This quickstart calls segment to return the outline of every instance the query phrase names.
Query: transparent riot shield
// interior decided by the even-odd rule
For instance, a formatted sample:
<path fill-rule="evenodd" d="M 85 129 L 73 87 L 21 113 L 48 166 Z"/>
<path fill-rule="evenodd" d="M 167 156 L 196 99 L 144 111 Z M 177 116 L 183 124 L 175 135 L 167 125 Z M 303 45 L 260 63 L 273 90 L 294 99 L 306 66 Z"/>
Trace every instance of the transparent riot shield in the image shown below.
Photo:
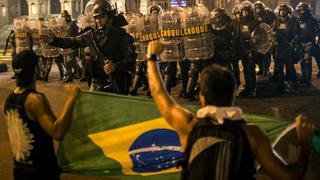
<path fill-rule="evenodd" d="M 67 26 L 67 21 L 66 23 L 65 18 L 59 16 L 56 20 L 57 23 L 56 24 L 52 23 L 49 24 L 49 27 L 53 33 L 54 33 L 56 37 L 62 38 L 66 38 L 70 37 L 68 33 Z M 66 49 L 59 48 L 61 54 L 64 55 L 69 55 L 73 53 L 75 51 L 71 49 L 70 48 Z"/>
<path fill-rule="evenodd" d="M 160 55 L 160 60 L 163 61 L 180 61 L 184 59 L 185 55 L 183 39 L 180 35 L 175 37 L 165 37 L 161 38 L 161 42 L 163 45 L 163 50 L 161 54 Z M 181 15 L 179 10 L 177 8 L 173 8 L 166 11 L 162 12 L 161 13 L 159 19 L 160 30 L 174 30 L 174 31 L 182 29 Z"/>
<path fill-rule="evenodd" d="M 80 22 L 79 26 L 82 30 L 89 27 L 95 28 L 95 22 L 93 17 L 91 16 L 82 15 L 80 18 Z"/>
<path fill-rule="evenodd" d="M 28 22 L 27 18 L 21 18 L 17 19 L 14 19 L 14 30 L 15 34 L 16 52 L 17 54 L 24 50 L 31 50 L 32 48 L 30 33 L 30 30 L 28 26 Z"/>
<path fill-rule="evenodd" d="M 51 47 L 48 43 L 40 41 L 41 51 L 42 56 L 45 57 L 58 57 L 60 55 L 59 48 L 52 46 Z M 45 35 L 50 33 L 49 22 L 47 21 L 38 20 L 37 23 L 37 27 L 40 37 L 43 33 Z M 51 19 L 49 20 L 51 21 L 50 24 L 51 24 L 53 20 Z"/>
<path fill-rule="evenodd" d="M 90 0 L 86 5 L 84 11 L 84 15 L 90 17 L 92 17 L 93 13 L 93 7 L 96 0 Z"/>
<path fill-rule="evenodd" d="M 143 28 L 144 26 L 144 34 L 148 34 L 158 32 L 159 30 L 158 16 L 154 14 L 146 14 L 148 15 L 144 15 Z"/>
<path fill-rule="evenodd" d="M 193 35 L 189 35 L 184 38 L 184 43 L 186 58 L 192 61 L 205 60 L 211 58 L 214 54 L 213 38 L 210 32 L 207 31 L 200 34 Z M 191 8 L 187 8 L 185 14 L 183 22 L 183 28 L 188 29 L 193 27 L 202 26 L 208 26 L 209 22 L 209 11 L 206 7 L 202 5 L 201 5 L 196 6 Z"/>
<path fill-rule="evenodd" d="M 148 45 L 147 42 L 140 42 L 139 38 L 144 30 L 143 24 L 144 18 L 144 16 L 140 14 L 134 13 L 129 13 L 131 14 L 126 14 L 125 17 L 128 23 L 128 24 L 125 28 L 129 34 L 130 34 L 134 37 L 135 41 L 134 44 L 136 49 L 135 49 L 137 56 L 136 61 L 140 62 L 142 61 L 146 61 L 147 45 Z"/>
<path fill-rule="evenodd" d="M 31 35 L 32 41 L 33 48 L 32 46 L 32 48 L 34 51 L 38 56 L 42 56 L 41 51 L 40 39 L 38 38 L 40 38 L 39 34 L 39 30 L 37 28 L 37 20 L 35 19 L 28 19 L 28 22 Z"/>
<path fill-rule="evenodd" d="M 258 53 L 265 54 L 270 51 L 270 50 L 274 43 L 274 40 L 272 34 L 273 30 L 272 29 L 268 24 L 264 23 L 262 23 L 253 31 L 251 35 L 251 39 L 252 43 Z"/>

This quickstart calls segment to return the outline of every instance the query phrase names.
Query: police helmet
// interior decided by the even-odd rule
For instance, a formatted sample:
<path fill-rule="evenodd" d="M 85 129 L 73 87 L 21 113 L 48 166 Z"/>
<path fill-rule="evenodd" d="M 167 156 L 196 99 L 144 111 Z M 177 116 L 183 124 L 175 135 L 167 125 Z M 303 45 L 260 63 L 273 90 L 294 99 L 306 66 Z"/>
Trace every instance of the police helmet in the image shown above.
<path fill-rule="evenodd" d="M 291 5 L 287 5 L 289 9 L 289 13 L 291 16 L 294 12 L 294 9 Z"/>
<path fill-rule="evenodd" d="M 243 1 L 241 4 L 242 9 L 241 7 L 241 14 L 243 11 L 247 11 L 248 12 L 248 16 L 253 16 L 254 12 L 254 8 L 253 4 L 249 1 Z M 241 16 L 243 16 L 242 14 Z"/>
<path fill-rule="evenodd" d="M 282 4 L 280 5 L 276 8 L 277 10 L 276 15 L 279 17 L 283 17 L 281 18 L 286 17 L 290 14 L 290 10 L 291 11 L 289 6 L 286 4 Z M 288 12 L 285 14 L 281 15 L 280 12 L 283 11 Z"/>
<path fill-rule="evenodd" d="M 149 9 L 149 13 L 152 14 L 154 12 L 157 14 L 159 14 L 162 9 L 159 5 L 152 5 L 147 9 Z"/>
<path fill-rule="evenodd" d="M 215 8 L 210 14 L 210 19 L 219 18 L 224 17 L 226 15 L 226 11 L 222 8 Z"/>
<path fill-rule="evenodd" d="M 216 30 L 220 30 L 225 29 L 228 23 L 228 21 L 229 17 L 224 9 L 220 8 L 217 8 L 213 10 L 210 14 L 210 22 L 212 26 L 212 28 Z"/>
<path fill-rule="evenodd" d="M 296 9 L 295 9 L 298 16 L 306 15 L 310 14 L 311 8 L 309 4 L 305 2 L 300 2 L 296 7 Z"/>
<path fill-rule="evenodd" d="M 296 11 L 301 11 L 302 10 L 307 11 L 311 11 L 311 8 L 309 4 L 305 2 L 300 2 L 296 7 Z"/>
<path fill-rule="evenodd" d="M 246 1 L 242 1 L 240 4 L 242 7 L 243 9 L 244 7 L 249 8 L 250 7 L 253 11 L 254 7 L 254 4 L 251 2 L 247 0 Z"/>
<path fill-rule="evenodd" d="M 116 13 L 116 9 L 114 5 L 111 1 L 107 0 L 97 0 L 94 4 L 92 11 L 92 16 L 95 17 L 103 14 L 113 17 Z"/>
<path fill-rule="evenodd" d="M 258 8 L 262 10 L 264 10 L 266 8 L 265 4 L 261 1 L 256 1 L 254 4 L 254 8 L 257 9 Z"/>
<path fill-rule="evenodd" d="M 232 14 L 234 15 L 242 13 L 241 12 L 241 7 L 242 9 L 241 5 L 236 5 L 232 10 Z"/>

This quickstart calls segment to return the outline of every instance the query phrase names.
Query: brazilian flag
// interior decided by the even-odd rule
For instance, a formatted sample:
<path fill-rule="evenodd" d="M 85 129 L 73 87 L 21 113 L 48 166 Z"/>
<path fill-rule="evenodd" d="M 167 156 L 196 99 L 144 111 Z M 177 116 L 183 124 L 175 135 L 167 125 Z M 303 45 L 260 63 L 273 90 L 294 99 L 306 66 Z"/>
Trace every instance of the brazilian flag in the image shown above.
<path fill-rule="evenodd" d="M 89 175 L 99 175 L 113 177 L 121 179 L 179 179 L 179 169 L 176 168 L 177 163 L 182 157 L 183 152 L 180 146 L 178 135 L 166 122 L 160 115 L 153 101 L 149 99 L 124 96 L 105 93 L 80 92 L 74 108 L 72 125 L 64 140 L 59 144 L 58 153 L 58 163 L 64 172 Z M 272 139 L 288 126 L 289 121 L 252 115 L 245 115 L 250 123 L 255 123 L 265 130 L 270 139 Z M 184 106 L 194 112 L 198 108 L 197 106 Z"/>

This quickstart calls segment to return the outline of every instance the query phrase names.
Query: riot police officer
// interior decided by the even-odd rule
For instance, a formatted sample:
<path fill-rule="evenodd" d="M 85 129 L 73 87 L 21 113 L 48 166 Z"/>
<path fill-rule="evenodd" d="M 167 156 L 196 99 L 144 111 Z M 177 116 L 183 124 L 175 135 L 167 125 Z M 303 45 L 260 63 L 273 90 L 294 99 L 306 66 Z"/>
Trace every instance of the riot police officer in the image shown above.
<path fill-rule="evenodd" d="M 5 47 L 3 54 L 4 55 L 6 55 L 7 50 L 11 47 L 13 51 L 12 50 L 11 56 L 12 60 L 16 54 L 15 47 L 16 47 L 15 42 L 15 34 L 14 30 L 11 30 L 8 36 L 7 37 Z M 14 74 L 11 78 L 11 79 L 15 79 L 16 78 Z"/>
<path fill-rule="evenodd" d="M 177 62 L 179 62 L 180 67 L 185 68 L 185 64 L 181 61 L 185 58 L 184 53 L 183 38 L 179 37 L 161 37 L 161 41 L 163 45 L 163 51 L 160 55 L 161 62 L 161 66 L 163 74 L 165 86 L 168 92 L 171 93 L 171 89 L 176 85 L 177 81 Z M 182 26 L 182 22 L 180 16 L 181 11 L 177 8 L 170 8 L 163 12 L 158 16 L 160 16 L 159 23 L 160 25 L 159 30 L 174 29 L 180 29 Z M 183 78 L 182 89 L 179 95 L 183 95 L 185 90 L 187 81 Z M 182 72 L 186 72 L 185 69 L 182 69 Z M 185 77 L 186 74 L 180 73 Z"/>
<path fill-rule="evenodd" d="M 256 1 L 254 4 L 255 16 L 256 20 L 260 22 L 258 23 L 265 23 L 271 26 L 272 26 L 273 21 L 277 18 L 276 17 L 272 11 L 268 10 L 268 9 L 263 2 L 259 1 Z M 257 53 L 257 54 L 259 61 L 258 63 L 259 67 L 259 72 L 256 74 L 260 75 L 267 76 L 270 74 L 269 69 L 271 61 L 271 54 L 272 53 L 268 52 L 265 54 Z"/>
<path fill-rule="evenodd" d="M 185 51 L 186 59 L 188 59 L 190 63 L 189 71 L 188 73 L 189 77 L 187 85 L 186 92 L 184 98 L 191 100 L 195 100 L 196 96 L 198 92 L 198 88 L 197 84 L 199 75 L 202 69 L 214 63 L 213 59 L 214 53 L 214 49 L 213 42 L 212 33 L 208 31 L 203 34 L 196 35 L 190 36 L 186 36 L 184 40 L 184 47 Z M 187 9 L 185 20 L 186 24 L 185 28 L 197 26 L 197 25 L 207 23 L 207 18 L 210 14 L 207 8 L 203 5 L 199 4 L 198 6 L 194 6 L 193 8 Z"/>
<path fill-rule="evenodd" d="M 49 82 L 49 76 L 52 66 L 54 60 L 59 70 L 59 81 L 62 81 L 64 78 L 64 59 L 62 54 L 60 54 L 59 50 L 56 48 L 54 48 L 48 51 L 48 47 L 44 45 L 39 42 L 39 37 L 35 36 L 33 36 L 33 42 L 37 42 L 38 46 L 36 49 L 36 54 L 38 55 L 41 73 L 41 80 L 45 82 Z M 40 17 L 37 21 L 38 25 L 45 26 L 44 24 L 48 23 L 49 29 L 50 27 L 53 32 L 56 32 L 56 28 L 58 28 L 57 23 L 55 18 L 49 18 L 47 22 L 45 22 L 45 19 L 41 18 Z M 39 29 L 37 30 L 34 29 L 34 33 L 39 33 Z M 52 53 L 48 54 L 49 51 Z"/>
<path fill-rule="evenodd" d="M 252 45 L 251 42 L 251 34 L 256 28 L 259 24 L 259 23 L 254 17 L 254 12 L 253 5 L 246 1 L 243 1 L 248 3 L 242 3 L 241 13 L 241 17 L 239 25 L 240 25 L 239 29 L 240 33 L 239 32 L 240 46 L 240 54 L 244 70 L 245 84 L 245 88 L 244 90 L 240 92 L 239 96 L 250 97 L 255 97 L 256 93 L 256 77 L 255 73 L 256 51 Z"/>
<path fill-rule="evenodd" d="M 320 79 L 320 21 L 318 21 L 318 33 L 315 46 L 312 49 L 312 55 L 315 59 L 317 64 L 318 69 L 317 78 Z"/>
<path fill-rule="evenodd" d="M 231 62 L 234 57 L 232 42 L 234 38 L 233 36 L 234 34 L 233 30 L 234 30 L 231 18 L 228 16 L 224 9 L 219 8 L 215 8 L 211 13 L 210 16 L 211 30 L 213 34 L 214 40 L 214 48 L 215 54 L 213 58 L 213 59 L 215 63 L 231 69 Z"/>
<path fill-rule="evenodd" d="M 319 28 L 317 20 L 313 17 L 311 13 L 311 9 L 309 4 L 305 2 L 300 2 L 297 6 L 296 8 L 296 12 L 298 16 L 298 20 L 301 30 L 301 38 L 300 38 L 304 56 L 300 62 L 302 75 L 302 79 L 301 83 L 305 84 L 307 88 L 308 87 L 311 86 L 312 64 L 312 49 L 315 45 L 315 39 L 318 34 Z"/>
<path fill-rule="evenodd" d="M 127 23 L 123 16 L 117 14 L 116 9 L 110 1 L 100 0 L 91 2 L 93 6 L 92 15 L 95 19 L 96 27 L 95 29 L 90 28 L 85 32 L 73 38 L 59 38 L 51 36 L 42 36 L 41 39 L 47 38 L 51 45 L 53 45 L 64 48 L 76 48 L 89 47 L 94 60 L 91 65 L 93 69 L 92 71 L 91 84 L 91 90 L 97 90 L 110 92 L 127 95 L 129 92 L 129 88 L 131 84 L 131 74 L 134 68 L 136 55 L 133 45 L 134 39 L 121 27 L 127 24 Z"/>
<path fill-rule="evenodd" d="M 276 44 L 274 48 L 275 66 L 275 71 L 274 76 L 278 81 L 278 93 L 283 93 L 285 89 L 284 82 L 284 67 L 286 67 L 287 77 L 288 80 L 291 80 L 294 89 L 297 90 L 296 75 L 296 71 L 294 65 L 296 60 L 294 47 L 292 47 L 293 43 L 299 36 L 300 32 L 298 22 L 294 19 L 289 17 L 290 11 L 289 5 L 283 4 L 278 7 L 278 13 L 277 15 L 279 18 L 273 22 L 273 30 L 275 34 L 275 40 Z"/>
<path fill-rule="evenodd" d="M 147 91 L 146 92 L 146 95 L 149 96 L 151 95 L 149 90 L 147 77 L 146 74 L 147 67 L 146 64 L 146 57 L 147 43 L 145 42 L 140 42 L 138 37 L 134 43 L 136 50 L 137 56 L 136 60 L 136 64 L 134 73 L 132 86 L 130 90 L 130 95 L 135 96 L 138 94 L 137 92 L 140 87 L 143 86 L 143 90 Z M 139 14 L 135 15 L 131 15 L 134 16 L 129 22 L 129 26 L 128 24 L 129 33 L 132 29 L 133 32 L 130 33 L 138 33 L 136 32 L 138 31 L 140 33 L 144 31 L 144 22 L 145 18 L 142 14 Z"/>
<path fill-rule="evenodd" d="M 69 53 L 66 53 L 64 56 L 64 64 L 66 69 L 65 73 L 65 77 L 64 82 L 69 82 L 73 81 L 73 77 L 75 74 L 79 74 L 80 68 L 78 64 L 77 63 L 76 57 L 77 53 L 77 50 L 73 50 Z M 72 20 L 70 15 L 67 10 L 63 10 L 61 14 L 61 18 L 63 18 L 66 24 L 66 28 L 68 37 L 75 37 L 78 33 L 79 28 L 78 27 Z"/>
<path fill-rule="evenodd" d="M 235 78 L 237 83 L 237 87 L 238 89 L 241 83 L 240 78 L 240 70 L 239 65 L 240 55 L 240 51 L 238 47 L 240 46 L 240 32 L 238 27 L 240 27 L 241 9 L 241 5 L 237 5 L 233 8 L 232 12 L 233 16 L 232 23 L 233 21 L 233 30 L 234 34 L 233 45 L 231 46 L 235 47 L 234 50 L 234 57 L 232 61 L 232 70 L 235 76 Z"/>
<path fill-rule="evenodd" d="M 162 10 L 162 9 L 159 5 L 153 4 L 155 5 L 151 5 L 148 9 L 149 9 L 149 12 L 150 14 L 159 15 L 159 14 Z"/>
<path fill-rule="evenodd" d="M 147 69 L 145 56 L 147 45 L 145 42 L 139 43 L 141 42 L 136 42 L 136 50 L 138 50 L 137 55 L 137 61 L 134 75 L 132 87 L 130 91 L 130 94 L 134 96 L 137 95 L 137 92 L 139 88 L 142 84 L 144 87 L 145 92 L 146 90 L 146 95 L 149 96 L 151 95 L 149 89 L 148 81 L 146 75 L 146 71 Z M 143 18 L 145 22 L 142 24 L 147 23 L 146 26 L 151 26 L 152 23 L 156 23 L 158 24 L 158 16 L 162 9 L 159 5 L 150 5 L 152 6 L 148 7 L 149 12 L 150 13 L 145 16 L 140 18 Z M 151 33 L 153 32 L 149 32 L 155 30 L 152 28 L 146 28 L 142 31 L 145 31 L 145 33 Z M 156 22 L 150 22 L 153 20 L 156 20 Z M 157 17 L 156 19 L 153 19 L 153 17 Z M 144 17 L 148 19 L 145 21 Z"/>

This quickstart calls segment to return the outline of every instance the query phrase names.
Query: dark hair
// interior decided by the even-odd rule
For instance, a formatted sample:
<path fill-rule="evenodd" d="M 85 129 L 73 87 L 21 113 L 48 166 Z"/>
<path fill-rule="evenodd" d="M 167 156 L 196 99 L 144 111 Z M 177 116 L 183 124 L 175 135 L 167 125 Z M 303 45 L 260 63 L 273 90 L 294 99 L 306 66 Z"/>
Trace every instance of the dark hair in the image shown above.
<path fill-rule="evenodd" d="M 14 71 L 16 76 L 17 86 L 20 87 L 25 87 L 29 86 L 33 82 L 35 73 L 35 69 L 38 62 L 38 58 L 36 54 L 31 50 L 24 50 L 16 55 L 13 59 L 12 62 L 12 67 Z"/>
<path fill-rule="evenodd" d="M 224 106 L 231 106 L 233 101 L 234 96 L 234 92 L 236 89 L 236 82 L 234 76 L 232 72 L 226 68 L 219 65 L 211 65 L 207 67 L 201 72 L 200 79 L 200 91 L 201 93 L 204 97 L 207 104 L 207 105 Z"/>

